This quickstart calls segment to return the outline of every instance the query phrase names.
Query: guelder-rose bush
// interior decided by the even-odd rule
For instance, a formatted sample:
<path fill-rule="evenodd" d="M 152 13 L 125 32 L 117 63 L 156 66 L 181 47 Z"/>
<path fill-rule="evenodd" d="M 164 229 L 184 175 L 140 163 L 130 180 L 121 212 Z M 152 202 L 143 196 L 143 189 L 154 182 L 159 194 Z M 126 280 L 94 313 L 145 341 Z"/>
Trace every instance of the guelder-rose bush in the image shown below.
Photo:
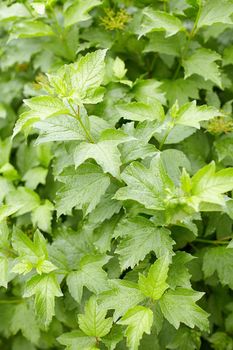
<path fill-rule="evenodd" d="M 170 0 L 158 1 L 136 0 L 24 0 L 20 1 L 2 0 L 0 7 L 1 67 L 0 82 L 0 332 L 1 349 L 8 350 L 64 349 L 71 350 L 131 350 L 200 349 L 233 350 L 233 236 L 232 229 L 233 207 L 233 125 L 232 114 L 233 92 L 233 0 Z"/>

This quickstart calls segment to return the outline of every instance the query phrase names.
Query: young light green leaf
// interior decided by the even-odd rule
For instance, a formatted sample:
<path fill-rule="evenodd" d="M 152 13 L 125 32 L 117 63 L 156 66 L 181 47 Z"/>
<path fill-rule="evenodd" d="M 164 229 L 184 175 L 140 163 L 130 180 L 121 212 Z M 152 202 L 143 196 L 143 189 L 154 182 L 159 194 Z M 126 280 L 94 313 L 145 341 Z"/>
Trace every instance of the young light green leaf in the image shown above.
<path fill-rule="evenodd" d="M 133 268 L 140 261 L 144 259 L 146 255 L 152 251 L 155 252 L 157 257 L 161 257 L 165 254 L 172 254 L 172 249 L 173 241 L 170 237 L 170 233 L 166 228 L 156 227 L 156 225 L 148 219 L 139 216 L 132 219 L 123 220 L 118 224 L 114 233 L 114 237 L 122 237 L 122 239 L 118 245 L 116 252 L 119 256 L 120 263 L 122 270 L 126 269 L 129 267 Z"/>
<path fill-rule="evenodd" d="M 58 177 L 58 180 L 64 183 L 64 184 L 57 193 L 56 204 L 57 211 L 59 216 L 64 213 L 70 213 L 73 207 L 80 209 L 82 209 L 85 215 L 91 212 L 96 206 L 100 201 L 102 195 L 104 194 L 110 183 L 108 175 L 104 174 L 98 166 L 93 164 L 88 163 L 80 166 L 76 171 L 72 168 L 68 168 L 63 174 Z M 95 196 L 92 196 L 94 192 Z"/>
<path fill-rule="evenodd" d="M 144 294 L 145 296 L 149 297 L 154 300 L 159 300 L 162 296 L 169 286 L 166 282 L 168 276 L 169 266 L 170 260 L 168 255 L 164 255 L 166 256 L 162 256 L 156 260 L 154 264 L 150 267 L 147 277 L 141 274 L 139 275 L 139 279 L 138 284 L 140 289 Z"/>
<path fill-rule="evenodd" d="M 135 307 L 127 311 L 127 312 L 121 319 L 118 323 L 123 325 L 127 325 L 126 329 L 125 334 L 127 338 L 127 344 L 130 350 L 137 350 L 139 346 L 143 333 L 150 334 L 153 321 L 153 313 L 149 308 L 142 306 L 135 306 Z"/>
<path fill-rule="evenodd" d="M 18 252 L 19 256 L 16 260 L 16 263 L 12 270 L 13 272 L 21 274 L 26 274 L 35 268 L 39 274 L 48 273 L 56 269 L 55 265 L 52 264 L 48 259 L 48 254 L 46 241 L 43 235 L 38 231 L 35 232 L 33 241 L 30 240 L 28 236 L 21 231 L 15 227 L 12 238 L 12 244 L 14 249 Z"/>
<path fill-rule="evenodd" d="M 103 337 L 109 333 L 111 328 L 112 328 L 112 319 L 111 317 L 107 318 L 105 318 L 106 316 L 107 310 L 98 305 L 97 302 L 96 297 L 92 296 L 86 304 L 85 309 L 85 313 L 83 314 L 79 314 L 78 317 L 79 326 L 82 331 L 87 335 L 89 336 L 93 336 L 97 338 L 99 338 Z"/>
<path fill-rule="evenodd" d="M 39 96 L 33 97 L 29 99 L 24 100 L 24 103 L 32 110 L 36 117 L 38 116 L 42 121 L 46 118 L 58 115 L 69 113 L 68 109 L 59 98 L 45 95 L 43 96 Z"/>
<path fill-rule="evenodd" d="M 113 71 L 116 78 L 121 79 L 124 77 L 127 71 L 127 69 L 125 69 L 125 66 L 124 61 L 123 61 L 118 57 L 116 57 L 115 61 L 114 59 L 113 67 Z"/>
<path fill-rule="evenodd" d="M 84 286 L 92 292 L 98 294 L 104 291 L 109 289 L 107 281 L 107 273 L 103 270 L 102 266 L 106 264 L 109 260 L 107 256 L 106 257 L 98 256 L 88 256 L 88 255 L 81 259 L 77 271 L 73 271 L 68 274 L 67 280 L 67 284 L 70 292 L 73 298 L 79 303 L 81 302 L 83 291 Z"/>
<path fill-rule="evenodd" d="M 209 327 L 208 322 L 208 314 L 195 303 L 203 296 L 203 293 L 194 291 L 191 289 L 178 288 L 175 290 L 168 290 L 162 297 L 159 301 L 160 307 L 165 318 L 178 330 L 180 323 L 184 323 L 189 327 L 194 328 L 195 326 L 202 330 L 207 331 Z"/>
<path fill-rule="evenodd" d="M 47 75 L 50 86 L 46 88 L 50 94 L 53 90 L 61 99 L 65 99 L 72 111 L 72 114 L 77 108 L 77 104 L 81 106 L 86 103 L 91 104 L 95 104 L 102 101 L 104 89 L 100 87 L 101 84 L 104 77 L 104 69 L 105 65 L 104 61 L 107 50 L 97 50 L 97 51 L 89 53 L 82 57 L 75 63 L 63 66 L 55 73 Z M 73 106 L 73 102 L 75 102 L 74 108 Z"/>
<path fill-rule="evenodd" d="M 13 130 L 12 138 L 13 138 L 19 133 L 22 131 L 27 135 L 32 127 L 33 124 L 40 119 L 39 116 L 35 116 L 35 113 L 32 111 L 27 111 L 22 113 L 16 122 L 16 123 Z"/>
<path fill-rule="evenodd" d="M 201 49 L 196 50 L 193 54 L 183 61 L 183 65 L 185 72 L 185 79 L 195 74 L 199 75 L 205 79 L 203 80 L 209 80 L 220 87 L 221 88 L 222 87 L 221 74 L 219 68 L 219 67 L 216 62 L 216 61 L 221 60 L 221 56 L 216 52 L 205 48 L 201 48 Z"/>
<path fill-rule="evenodd" d="M 201 128 L 200 122 L 203 121 L 209 120 L 215 117 L 224 115 L 219 110 L 214 107 L 206 106 L 207 105 L 198 106 L 196 105 L 196 101 L 191 101 L 193 102 L 187 103 L 180 108 L 176 115 L 176 116 L 175 120 L 177 124 L 193 127 L 199 129 Z"/>
<path fill-rule="evenodd" d="M 73 79 L 76 84 L 75 88 L 79 90 L 81 96 L 87 93 L 90 89 L 94 89 L 100 86 L 102 82 L 104 74 L 104 61 L 106 54 L 106 50 L 98 50 L 88 54 L 80 59 L 75 65 L 75 74 Z"/>
<path fill-rule="evenodd" d="M 140 28 L 137 32 L 137 34 L 139 34 L 139 38 L 140 37 L 154 31 L 165 31 L 167 37 L 171 36 L 182 30 L 183 30 L 182 22 L 176 17 L 171 14 L 161 11 L 156 11 L 151 8 L 145 8 L 143 11 L 143 19 Z"/>
<path fill-rule="evenodd" d="M 55 297 L 60 297 L 63 295 L 61 291 L 55 274 L 50 273 L 50 274 L 32 277 L 26 284 L 25 292 L 24 293 L 24 297 L 30 297 L 35 295 L 35 299 L 34 304 L 36 314 L 41 324 L 46 328 L 47 328 L 51 321 L 55 313 Z"/>
<path fill-rule="evenodd" d="M 216 167 L 214 162 L 211 163 L 202 168 L 192 177 L 191 182 L 191 192 L 190 190 L 191 197 L 187 198 L 189 204 L 193 205 L 197 209 L 201 202 L 213 203 L 215 204 L 224 205 L 225 201 L 222 195 L 223 194 L 233 189 L 233 168 L 229 168 L 223 169 L 217 172 L 214 171 Z"/>

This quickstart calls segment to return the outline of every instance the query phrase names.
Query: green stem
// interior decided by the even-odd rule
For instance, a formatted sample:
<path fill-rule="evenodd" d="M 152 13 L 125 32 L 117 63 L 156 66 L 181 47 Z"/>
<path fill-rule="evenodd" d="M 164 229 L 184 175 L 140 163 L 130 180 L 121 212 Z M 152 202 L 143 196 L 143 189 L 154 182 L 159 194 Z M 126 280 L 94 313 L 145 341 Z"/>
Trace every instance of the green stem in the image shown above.
<path fill-rule="evenodd" d="M 191 32 L 190 33 L 190 38 L 192 38 L 197 34 L 198 30 L 197 28 L 198 22 L 200 18 L 202 7 L 202 5 L 201 0 L 200 1 L 198 12 L 195 20 L 194 25 Z"/>
<path fill-rule="evenodd" d="M 162 140 L 159 145 L 159 150 L 161 150 L 164 144 L 167 139 L 167 138 L 169 135 L 175 124 L 175 122 L 172 122 L 168 129 L 167 130 Z"/>
<path fill-rule="evenodd" d="M 81 119 L 79 109 L 79 105 L 76 112 L 75 110 L 71 104 L 68 105 L 70 106 L 74 113 L 75 114 L 70 116 L 72 116 L 79 121 L 80 124 L 84 131 L 89 142 L 94 143 L 95 143 L 95 142 L 91 135 L 86 128 Z"/>
<path fill-rule="evenodd" d="M 175 71 L 173 78 L 174 81 L 177 77 L 179 73 L 182 66 L 182 62 L 186 55 L 190 45 L 191 39 L 193 39 L 195 35 L 196 35 L 198 30 L 197 27 L 198 23 L 201 13 L 202 5 L 201 7 L 201 2 L 200 0 L 200 5 L 198 11 L 193 27 L 190 33 L 186 32 L 188 33 L 188 38 L 185 45 L 183 52 L 179 60 L 179 63 L 176 70 Z"/>
<path fill-rule="evenodd" d="M 32 17 L 35 17 L 31 8 L 31 7 L 27 2 L 27 0 L 24 4 L 24 5 L 27 9 Z"/>
<path fill-rule="evenodd" d="M 18 304 L 24 301 L 22 300 L 24 299 L 0 299 L 0 304 Z"/>
<path fill-rule="evenodd" d="M 9 247 L 4 247 L 3 245 L 0 249 L 0 252 L 4 252 L 2 253 L 9 256 L 7 257 L 17 257 L 17 255 L 14 250 Z"/>
<path fill-rule="evenodd" d="M 164 12 L 167 12 L 167 0 L 163 0 L 163 8 Z"/>
<path fill-rule="evenodd" d="M 194 241 L 197 242 L 207 244 L 211 244 L 216 245 L 220 244 L 221 245 L 225 245 L 229 244 L 229 241 L 213 240 L 211 240 L 198 238 Z"/>

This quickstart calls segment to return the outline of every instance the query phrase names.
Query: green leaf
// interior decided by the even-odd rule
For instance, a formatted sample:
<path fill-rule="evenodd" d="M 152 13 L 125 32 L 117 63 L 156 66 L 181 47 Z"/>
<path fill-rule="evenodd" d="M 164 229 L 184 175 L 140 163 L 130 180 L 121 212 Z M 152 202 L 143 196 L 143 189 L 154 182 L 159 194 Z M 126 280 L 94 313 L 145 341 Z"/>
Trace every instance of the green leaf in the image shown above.
<path fill-rule="evenodd" d="M 164 33 L 162 32 L 155 32 L 148 36 L 149 38 L 149 42 L 145 47 L 144 52 L 157 52 L 161 54 L 163 54 L 175 56 L 179 57 L 181 54 L 182 49 L 185 43 L 185 37 L 184 33 L 180 33 L 178 34 L 174 37 L 166 37 Z"/>
<path fill-rule="evenodd" d="M 90 90 L 99 87 L 102 82 L 104 74 L 104 68 L 105 66 L 104 61 L 107 50 L 97 50 L 96 52 L 90 53 L 83 57 L 75 64 L 75 68 L 74 83 L 76 84 L 75 88 L 79 90 L 80 96 L 87 95 Z"/>
<path fill-rule="evenodd" d="M 167 255 L 159 257 L 156 261 L 150 268 L 147 277 L 141 274 L 139 275 L 139 279 L 138 284 L 140 289 L 144 294 L 146 296 L 154 300 L 159 300 L 162 296 L 169 286 L 166 282 L 168 275 L 170 259 L 169 259 L 168 255 Z"/>
<path fill-rule="evenodd" d="M 9 258 L 8 253 L 10 250 L 10 244 L 8 240 L 9 234 L 9 230 L 7 225 L 5 221 L 4 221 L 0 223 L 0 286 L 7 288 L 8 283 L 9 279 L 9 275 L 10 265 L 9 267 L 10 262 L 11 262 Z"/>
<path fill-rule="evenodd" d="M 129 309 L 135 306 L 146 298 L 139 288 L 137 284 L 130 281 L 120 280 L 115 280 L 111 279 L 109 282 L 109 287 L 111 290 L 102 293 L 98 298 L 101 307 L 105 309 L 115 309 L 113 320 L 116 321 L 119 317 L 124 315 Z"/>
<path fill-rule="evenodd" d="M 18 18 L 25 18 L 30 17 L 30 14 L 26 7 L 23 4 L 19 3 L 15 3 L 10 6 L 6 6 L 5 4 L 1 4 L 0 11 L 0 21 L 12 21 Z"/>
<path fill-rule="evenodd" d="M 16 212 L 16 216 L 22 215 L 31 211 L 37 208 L 40 204 L 40 199 L 37 193 L 25 187 L 19 187 L 15 190 L 10 192 L 6 197 L 6 204 L 13 208 Z"/>
<path fill-rule="evenodd" d="M 191 255 L 185 252 L 178 251 L 172 258 L 172 263 L 169 268 L 169 270 L 167 282 L 172 289 L 174 289 L 177 287 L 191 288 L 191 286 L 190 279 L 192 275 L 190 273 L 188 269 L 185 265 L 189 262 L 195 258 Z"/>
<path fill-rule="evenodd" d="M 137 121 L 152 120 L 163 120 L 164 116 L 164 111 L 162 106 L 160 102 L 158 101 L 152 104 L 148 104 L 141 102 L 133 102 L 126 104 L 120 104 L 116 105 L 116 107 L 118 111 L 121 118 Z"/>
<path fill-rule="evenodd" d="M 54 116 L 68 113 L 69 109 L 65 106 L 61 100 L 56 97 L 48 96 L 44 95 L 46 96 L 37 96 L 30 99 L 28 99 L 24 100 L 24 102 L 32 111 L 35 115 L 35 117 L 39 116 L 38 117 L 43 120 L 43 119 Z"/>
<path fill-rule="evenodd" d="M 115 349 L 117 344 L 123 340 L 124 333 L 123 335 L 123 333 L 122 326 L 114 324 L 109 334 L 102 339 L 102 343 L 103 342 L 105 346 L 107 346 L 109 350 L 113 350 Z"/>
<path fill-rule="evenodd" d="M 127 69 L 125 69 L 125 65 L 124 61 L 123 61 L 118 57 L 116 57 L 115 61 L 114 59 L 113 67 L 113 71 L 116 78 L 121 79 L 124 77 L 127 71 Z"/>
<path fill-rule="evenodd" d="M 43 37 L 55 35 L 51 27 L 43 22 L 38 20 L 29 20 L 27 21 L 23 21 L 16 24 L 15 24 L 9 37 L 8 42 L 14 39 L 23 38 Z"/>
<path fill-rule="evenodd" d="M 140 261 L 144 259 L 146 255 L 152 251 L 154 251 L 157 257 L 160 257 L 165 254 L 172 254 L 172 249 L 173 241 L 170 237 L 170 231 L 164 228 L 157 227 L 154 223 L 147 219 L 142 217 L 136 217 L 132 219 L 124 219 L 118 224 L 114 234 L 115 239 L 120 236 L 122 239 L 118 245 L 116 252 L 119 256 L 120 263 L 122 270 L 126 269 L 129 267 L 133 268 Z"/>
<path fill-rule="evenodd" d="M 34 123 L 35 122 L 39 120 L 39 116 L 35 116 L 35 113 L 32 111 L 27 111 L 22 113 L 16 122 L 15 126 L 14 126 L 12 138 L 13 138 L 19 133 L 22 131 L 27 135 L 29 132 L 31 128 Z"/>
<path fill-rule="evenodd" d="M 232 337 L 230 337 L 227 333 L 218 331 L 220 332 L 216 332 L 210 336 L 208 340 L 209 340 L 215 350 L 233 349 L 233 342 Z"/>
<path fill-rule="evenodd" d="M 182 22 L 176 17 L 168 13 L 161 11 L 156 11 L 151 8 L 145 8 L 143 11 L 143 19 L 139 30 L 137 30 L 137 34 L 139 34 L 139 38 L 140 37 L 148 33 L 155 31 L 165 31 L 167 37 L 171 36 L 182 30 L 183 30 Z"/>
<path fill-rule="evenodd" d="M 24 174 L 23 179 L 25 182 L 26 187 L 27 187 L 33 190 L 40 184 L 45 184 L 48 171 L 49 170 L 42 167 L 36 167 L 29 170 L 28 170 L 26 174 Z"/>
<path fill-rule="evenodd" d="M 218 156 L 218 160 L 221 161 L 226 158 L 231 157 L 232 159 L 233 151 L 233 133 L 228 133 L 230 134 L 223 135 L 217 139 L 214 143 L 215 148 Z"/>
<path fill-rule="evenodd" d="M 233 6 L 232 2 L 228 0 L 224 0 L 220 2 L 217 0 L 206 0 L 203 5 L 199 5 L 201 6 L 200 15 L 197 24 L 197 28 L 200 28 L 204 26 L 210 26 L 216 23 L 219 23 L 232 24 L 232 21 L 231 16 L 233 12 Z"/>
<path fill-rule="evenodd" d="M 84 286 L 92 292 L 98 294 L 108 289 L 107 277 L 107 273 L 103 270 L 102 266 L 108 262 L 109 259 L 106 255 L 105 257 L 99 256 L 86 256 L 82 258 L 79 264 L 79 268 L 75 271 L 69 273 L 67 279 L 67 284 L 70 292 L 73 298 L 80 304 L 82 298 L 83 292 L 83 288 Z"/>
<path fill-rule="evenodd" d="M 37 145 L 47 142 L 56 141 L 84 140 L 86 140 L 85 134 L 79 122 L 74 118 L 68 115 L 64 116 L 52 117 L 46 120 L 34 123 L 34 127 L 39 130 L 40 134 L 36 142 Z"/>
<path fill-rule="evenodd" d="M 233 168 L 223 169 L 217 172 L 214 171 L 216 167 L 214 162 L 211 163 L 202 168 L 192 177 L 190 187 L 191 185 L 190 193 L 191 197 L 187 198 L 187 202 L 195 208 L 197 209 L 201 202 L 213 203 L 215 204 L 224 205 L 225 202 L 222 194 L 232 190 L 233 188 Z"/>
<path fill-rule="evenodd" d="M 41 324 L 46 328 L 51 322 L 52 318 L 55 314 L 55 297 L 60 297 L 63 295 L 61 291 L 55 275 L 51 273 L 50 274 L 32 277 L 27 283 L 25 288 L 24 297 L 30 297 L 35 295 L 35 300 L 34 305 L 36 314 Z"/>
<path fill-rule="evenodd" d="M 201 125 L 200 124 L 201 121 L 206 121 L 218 116 L 222 116 L 223 114 L 218 110 L 214 107 L 210 107 L 205 105 L 199 106 L 196 105 L 196 101 L 192 101 L 192 102 L 186 104 L 181 107 L 177 113 L 175 118 L 175 122 L 178 124 L 193 127 L 199 129 L 200 129 Z"/>
<path fill-rule="evenodd" d="M 143 333 L 150 334 L 153 321 L 153 313 L 150 309 L 143 306 L 135 306 L 135 307 L 127 311 L 127 312 L 121 319 L 118 323 L 123 325 L 127 325 L 126 331 L 125 334 L 127 338 L 127 344 L 130 350 L 137 350 L 139 346 L 140 341 L 143 335 Z"/>
<path fill-rule="evenodd" d="M 179 169 L 183 168 L 188 169 L 186 170 L 191 171 L 191 164 L 189 160 L 183 152 L 175 149 L 168 149 L 164 151 L 160 154 L 168 174 L 174 183 L 174 184 L 178 186 L 180 182 L 181 170 Z"/>
<path fill-rule="evenodd" d="M 101 0 L 74 0 L 76 1 L 69 2 L 65 9 L 64 17 L 64 21 L 65 27 L 68 27 L 76 23 L 82 22 L 91 19 L 91 17 L 89 13 L 93 8 L 101 4 Z"/>
<path fill-rule="evenodd" d="M 101 141 L 95 144 L 87 143 L 81 143 L 76 149 L 74 155 L 74 161 L 76 168 L 86 160 L 91 158 L 95 160 L 102 168 L 105 173 L 110 173 L 114 177 L 119 178 L 120 174 L 120 168 L 121 164 L 120 153 L 117 147 L 118 142 L 112 141 Z"/>
<path fill-rule="evenodd" d="M 45 200 L 44 204 L 41 205 L 32 212 L 31 216 L 33 225 L 37 227 L 41 230 L 50 233 L 51 231 L 51 225 L 52 217 L 54 209 L 54 205 L 48 200 Z"/>
<path fill-rule="evenodd" d="M 110 183 L 108 175 L 104 174 L 99 167 L 93 164 L 87 163 L 80 166 L 76 171 L 72 168 L 66 170 L 63 174 L 58 177 L 58 180 L 64 183 L 64 184 L 60 189 L 57 195 L 56 201 L 56 205 L 57 211 L 59 216 L 64 213 L 70 213 L 73 207 L 80 209 L 82 209 L 85 215 L 91 212 L 96 206 L 100 201 L 102 194 L 103 196 Z M 92 194 L 95 193 L 95 196 Z"/>
<path fill-rule="evenodd" d="M 13 248 L 18 252 L 19 256 L 16 260 L 16 263 L 12 270 L 13 272 L 21 274 L 26 274 L 35 268 L 39 274 L 44 273 L 49 273 L 57 268 L 48 260 L 48 254 L 46 241 L 43 235 L 38 231 L 35 232 L 33 241 L 30 240 L 28 236 L 18 229 L 16 227 L 13 232 L 12 241 Z"/>
<path fill-rule="evenodd" d="M 232 261 L 233 254 L 233 250 L 232 248 L 220 247 L 216 247 L 212 248 L 208 248 L 204 255 L 203 260 L 203 271 L 206 278 L 212 276 L 216 271 L 220 281 L 223 285 L 229 285 L 232 290 L 233 288 L 233 277 L 232 279 L 233 273 L 232 275 L 233 265 Z"/>
<path fill-rule="evenodd" d="M 161 88 L 162 84 L 160 81 L 153 79 L 140 80 L 142 79 L 136 81 L 133 87 L 133 92 L 137 101 L 147 103 L 154 103 L 155 99 L 159 101 L 163 104 L 166 104 L 166 100 L 165 95 Z"/>
<path fill-rule="evenodd" d="M 193 54 L 183 61 L 183 65 L 185 72 L 185 79 L 195 74 L 199 75 L 205 79 L 203 80 L 209 80 L 220 87 L 221 88 L 222 87 L 221 74 L 219 68 L 219 66 L 214 62 L 220 60 L 221 60 L 221 56 L 216 52 L 205 48 L 200 48 L 202 49 L 197 49 Z"/>
<path fill-rule="evenodd" d="M 122 206 L 120 202 L 114 199 L 113 198 L 114 195 L 117 189 L 119 188 L 117 184 L 113 183 L 112 183 L 107 190 L 103 196 L 101 197 L 101 201 L 97 204 L 96 208 L 89 214 L 88 221 L 91 223 L 95 224 L 99 224 L 103 222 L 105 220 L 110 219 L 113 215 L 118 213 L 120 211 L 121 207 Z"/>
<path fill-rule="evenodd" d="M 195 326 L 202 330 L 208 331 L 208 314 L 195 303 L 203 296 L 203 293 L 194 291 L 190 289 L 178 288 L 175 290 L 168 290 L 162 297 L 159 302 L 160 307 L 165 318 L 178 330 L 180 323 L 184 323 L 189 327 L 194 328 Z"/>
<path fill-rule="evenodd" d="M 82 57 L 76 62 L 72 64 L 62 66 L 56 73 L 51 74 L 47 74 L 49 83 L 45 87 L 48 92 L 56 95 L 64 101 L 70 110 L 71 114 L 75 114 L 75 118 L 80 112 L 83 104 L 95 104 L 103 100 L 104 88 L 100 87 L 101 84 L 104 77 L 104 68 L 105 66 L 104 61 L 107 50 L 97 50 Z"/>
<path fill-rule="evenodd" d="M 0 167 L 4 166 L 5 164 L 9 163 L 11 151 L 12 146 L 12 142 L 10 138 L 6 138 L 5 140 L 0 140 L 0 151 L 1 155 L 0 162 Z"/>
<path fill-rule="evenodd" d="M 95 347 L 96 342 L 96 338 L 87 336 L 82 332 L 78 330 L 79 331 L 72 331 L 68 333 L 65 333 L 58 337 L 57 339 L 60 344 L 65 345 L 67 350 L 93 350 Z"/>
<path fill-rule="evenodd" d="M 168 349 L 172 349 L 185 350 L 189 349 L 192 350 L 200 349 L 201 343 L 200 337 L 200 333 L 195 330 L 191 330 L 186 327 L 181 326 L 178 330 L 174 338 L 168 345 Z"/>
<path fill-rule="evenodd" d="M 134 200 L 144 205 L 147 209 L 164 210 L 165 208 L 165 201 L 166 195 L 169 191 L 173 191 L 174 187 L 173 183 L 168 176 L 159 155 L 157 155 L 152 159 L 149 169 L 140 163 L 136 162 L 131 163 L 124 171 L 121 175 L 127 186 L 119 189 L 116 194 L 114 198 L 121 200 Z"/>
<path fill-rule="evenodd" d="M 223 55 L 223 66 L 229 65 L 233 64 L 233 46 L 228 46 L 230 47 L 226 47 L 224 50 Z"/>
<path fill-rule="evenodd" d="M 170 105 L 173 105 L 176 101 L 177 100 L 180 105 L 182 105 L 186 103 L 191 99 L 188 98 L 195 99 L 199 99 L 199 90 L 197 84 L 192 76 L 191 78 L 187 78 L 185 81 L 182 77 L 182 79 L 177 79 L 172 81 L 170 80 L 165 80 L 162 85 L 163 91 L 166 91 L 166 95 Z"/>
<path fill-rule="evenodd" d="M 34 313 L 31 307 L 29 307 L 25 302 L 17 305 L 16 305 L 11 322 L 10 329 L 13 335 L 15 335 L 20 331 L 22 332 L 23 336 L 33 343 L 37 343 L 38 341 L 40 336 L 40 332 L 39 327 L 36 321 Z M 23 322 L 23 320 L 27 320 L 27 323 Z"/>
<path fill-rule="evenodd" d="M 82 331 L 89 336 L 93 336 L 97 338 L 99 338 L 103 337 L 109 333 L 112 327 L 112 319 L 111 317 L 107 318 L 105 318 L 106 316 L 107 310 L 105 310 L 97 304 L 96 298 L 93 295 L 86 304 L 85 307 L 85 313 L 83 314 L 79 314 L 78 316 L 78 320 L 79 326 Z"/>

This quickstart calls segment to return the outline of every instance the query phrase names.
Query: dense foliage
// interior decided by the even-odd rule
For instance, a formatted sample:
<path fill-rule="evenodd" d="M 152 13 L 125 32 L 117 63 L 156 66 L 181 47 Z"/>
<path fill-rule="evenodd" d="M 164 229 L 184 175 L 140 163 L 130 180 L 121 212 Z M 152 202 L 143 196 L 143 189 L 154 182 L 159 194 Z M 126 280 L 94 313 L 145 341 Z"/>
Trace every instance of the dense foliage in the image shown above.
<path fill-rule="evenodd" d="M 0 77 L 0 338 L 0 348 L 6 350 L 64 349 L 71 350 L 123 349 L 160 350 L 168 349 L 189 350 L 202 349 L 233 350 L 233 234 L 232 230 L 233 208 L 233 122 L 232 115 L 233 93 L 233 0 L 32 0 L 2 1 L 0 5 L 1 72 Z"/>

